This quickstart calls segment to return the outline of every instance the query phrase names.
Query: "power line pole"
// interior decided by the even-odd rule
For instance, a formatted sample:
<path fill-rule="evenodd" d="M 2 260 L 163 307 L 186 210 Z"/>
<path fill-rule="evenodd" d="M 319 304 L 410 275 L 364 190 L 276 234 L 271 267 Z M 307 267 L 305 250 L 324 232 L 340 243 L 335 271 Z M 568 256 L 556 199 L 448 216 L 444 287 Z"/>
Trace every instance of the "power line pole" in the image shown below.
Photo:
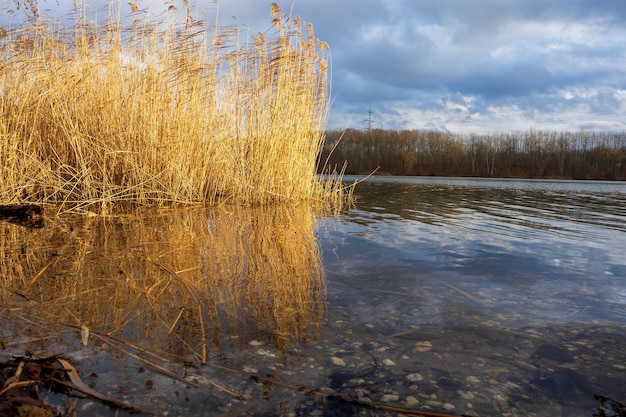
<path fill-rule="evenodd" d="M 367 119 L 363 120 L 362 123 L 366 124 L 366 131 L 368 132 L 372 130 L 373 120 L 373 112 L 370 107 L 367 113 L 368 113 L 368 115 Z"/>

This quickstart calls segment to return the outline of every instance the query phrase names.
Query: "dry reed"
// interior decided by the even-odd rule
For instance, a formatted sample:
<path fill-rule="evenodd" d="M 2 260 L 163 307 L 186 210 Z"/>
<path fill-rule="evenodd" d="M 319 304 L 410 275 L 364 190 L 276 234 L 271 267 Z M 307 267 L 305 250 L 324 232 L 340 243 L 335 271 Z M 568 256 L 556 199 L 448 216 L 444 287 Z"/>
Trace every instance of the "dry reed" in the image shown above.
<path fill-rule="evenodd" d="M 104 24 L 91 23 L 83 10 L 76 10 L 76 20 L 69 30 L 33 15 L 29 23 L 17 29 L 3 30 L 0 40 L 0 202 L 6 204 L 21 202 L 56 204 L 62 210 L 108 213 L 115 209 L 151 205 L 165 206 L 222 203 L 261 205 L 284 202 L 343 200 L 340 176 L 324 180 L 315 174 L 329 105 L 328 46 L 315 38 L 312 25 L 284 15 L 277 5 L 271 4 L 272 30 L 254 36 L 251 44 L 241 44 L 239 28 L 209 27 L 206 22 L 192 19 L 188 6 L 185 21 L 177 21 L 174 9 L 157 21 L 150 21 L 139 9 L 131 14 L 136 18 L 131 27 L 123 27 L 116 1 L 110 3 L 109 21 Z"/>

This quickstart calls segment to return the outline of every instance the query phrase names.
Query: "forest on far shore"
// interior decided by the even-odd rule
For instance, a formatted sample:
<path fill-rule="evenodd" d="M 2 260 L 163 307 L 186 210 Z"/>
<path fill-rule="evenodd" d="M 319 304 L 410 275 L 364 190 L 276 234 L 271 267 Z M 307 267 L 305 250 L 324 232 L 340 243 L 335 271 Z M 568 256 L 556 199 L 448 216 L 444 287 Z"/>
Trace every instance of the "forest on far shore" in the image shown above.
<path fill-rule="evenodd" d="M 586 131 L 568 132 L 533 130 L 515 133 L 475 134 L 464 135 L 421 130 L 388 130 L 378 129 L 364 130 L 348 129 L 344 131 L 327 131 L 323 150 L 320 156 L 320 168 L 340 171 L 346 163 L 345 174 L 367 174 L 377 169 L 379 174 L 404 175 L 538 178 L 573 179 L 626 180 L 626 132 L 604 132 Z"/>

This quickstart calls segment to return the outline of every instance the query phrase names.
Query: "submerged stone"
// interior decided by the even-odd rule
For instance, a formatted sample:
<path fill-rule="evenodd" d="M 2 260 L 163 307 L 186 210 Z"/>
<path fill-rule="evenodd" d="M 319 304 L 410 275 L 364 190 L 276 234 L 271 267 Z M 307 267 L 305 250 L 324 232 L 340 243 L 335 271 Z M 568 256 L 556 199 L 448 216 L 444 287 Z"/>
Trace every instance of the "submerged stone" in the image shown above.
<path fill-rule="evenodd" d="M 533 356 L 541 359 L 545 359 L 554 361 L 560 364 L 574 362 L 574 358 L 564 349 L 558 347 L 551 344 L 542 344 L 537 348 L 533 354 Z"/>
<path fill-rule="evenodd" d="M 346 364 L 344 360 L 340 358 L 336 357 L 331 357 L 331 361 L 333 365 L 338 366 L 346 366 Z"/>

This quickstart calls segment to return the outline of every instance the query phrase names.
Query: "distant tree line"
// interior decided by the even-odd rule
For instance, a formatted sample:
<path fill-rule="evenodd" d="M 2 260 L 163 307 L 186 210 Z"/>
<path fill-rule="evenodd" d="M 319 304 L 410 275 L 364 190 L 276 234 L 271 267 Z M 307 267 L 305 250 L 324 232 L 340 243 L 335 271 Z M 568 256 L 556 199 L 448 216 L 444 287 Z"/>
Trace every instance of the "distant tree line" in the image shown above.
<path fill-rule="evenodd" d="M 484 135 L 462 135 L 430 131 L 408 130 L 399 131 L 378 129 L 366 130 L 349 129 L 344 131 L 327 131 L 320 165 L 338 171 L 346 164 L 346 174 L 363 174 L 375 171 L 396 175 L 501 177 L 588 179 L 626 180 L 626 132 L 617 133 L 584 131 L 567 132 L 532 130 L 516 133 L 503 133 Z"/>

